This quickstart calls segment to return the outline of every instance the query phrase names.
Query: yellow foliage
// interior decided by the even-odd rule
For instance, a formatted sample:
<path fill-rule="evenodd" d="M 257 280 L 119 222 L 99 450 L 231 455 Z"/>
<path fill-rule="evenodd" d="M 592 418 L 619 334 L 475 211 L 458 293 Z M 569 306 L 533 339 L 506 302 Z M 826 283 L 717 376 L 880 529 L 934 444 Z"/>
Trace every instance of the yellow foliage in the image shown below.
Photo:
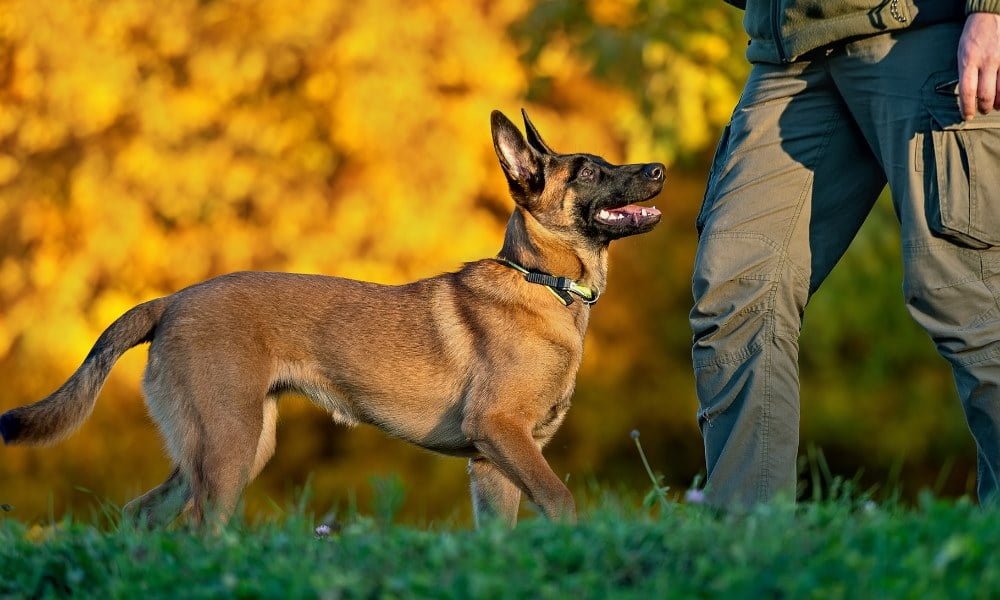
<path fill-rule="evenodd" d="M 639 0 L 588 0 L 587 5 L 587 9 L 592 15 L 595 22 L 603 25 L 619 27 L 627 27 L 632 24 L 636 14 L 636 6 Z"/>
<path fill-rule="evenodd" d="M 488 111 L 495 106 L 516 107 L 526 84 L 516 50 L 501 32 L 520 11 L 514 2 L 495 12 L 464 3 L 437 2 L 418 5 L 393 1 L 341 3 L 263 1 L 224 3 L 173 2 L 163 6 L 143 0 L 42 3 L 16 0 L 5 4 L 4 26 L 14 67 L 0 92 L 0 134 L 14 135 L 14 152 L 0 155 L 0 200 L 14 237 L 6 245 L 0 272 L 8 282 L 26 271 L 28 288 L 2 298 L 5 315 L 25 307 L 39 317 L 67 307 L 81 338 L 52 348 L 57 353 L 91 340 L 111 316 L 103 307 L 128 305 L 231 269 L 304 267 L 309 270 L 371 276 L 353 265 L 379 263 L 382 279 L 399 280 L 444 269 L 495 250 L 499 223 L 485 207 L 470 204 L 481 189 L 500 197 L 499 177 L 489 165 Z M 46 335 L 31 318 L 8 324 L 3 345 Z M 99 311 L 101 318 L 89 319 L 80 312 Z"/>
<path fill-rule="evenodd" d="M 4 0 L 0 5 L 0 95 L 0 376 L 4 386 L 0 411 L 31 401 L 53 390 L 83 358 L 101 331 L 128 307 L 226 272 L 248 268 L 313 272 L 395 283 L 438 273 L 497 252 L 511 203 L 490 142 L 489 112 L 497 107 L 515 117 L 535 77 L 550 81 L 545 99 L 528 107 L 552 146 L 565 151 L 596 151 L 613 161 L 668 160 L 677 148 L 657 138 L 633 96 L 593 77 L 590 63 L 566 43 L 550 43 L 533 70 L 518 60 L 524 47 L 507 32 L 534 4 L 527 0 L 484 2 L 377 0 L 236 0 L 224 2 L 125 0 Z M 649 95 L 684 99 L 677 86 L 698 86 L 690 102 L 658 107 L 657 119 L 695 122 L 706 118 L 703 89 L 717 90 L 719 105 L 732 104 L 731 85 L 696 61 L 719 57 L 721 40 L 708 34 L 695 41 L 700 60 L 651 41 L 644 59 L 660 70 L 649 83 Z M 142 413 L 136 398 L 142 360 L 127 357 L 111 378 L 105 400 L 115 406 L 109 419 Z M 105 453 L 84 445 L 35 474 L 95 467 L 73 461 L 103 461 L 126 441 L 102 438 Z M 629 24 L 638 4 L 633 0 L 587 2 L 596 20 L 617 28 Z M 115 463 L 127 474 L 148 466 L 159 448 L 148 439 L 147 448 Z M 706 145 L 719 111 L 711 108 L 713 122 L 689 129 L 679 140 L 687 149 Z M 0 478 L 14 468 L 25 478 L 30 460 L 14 455 L 0 466 Z M 628 369 L 627 358 L 617 357 L 616 374 Z M 615 350 L 588 349 L 590 360 Z"/>

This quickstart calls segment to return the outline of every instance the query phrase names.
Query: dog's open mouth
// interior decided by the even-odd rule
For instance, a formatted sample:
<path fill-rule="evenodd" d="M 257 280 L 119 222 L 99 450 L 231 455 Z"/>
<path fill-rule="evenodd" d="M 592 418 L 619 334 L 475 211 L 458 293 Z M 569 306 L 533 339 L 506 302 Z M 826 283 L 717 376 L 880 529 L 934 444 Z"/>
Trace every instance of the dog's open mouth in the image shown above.
<path fill-rule="evenodd" d="M 622 207 L 611 209 L 601 209 L 594 218 L 598 221 L 610 225 L 629 225 L 635 227 L 657 220 L 661 217 L 661 212 L 655 207 L 640 206 L 635 204 L 630 204 Z"/>

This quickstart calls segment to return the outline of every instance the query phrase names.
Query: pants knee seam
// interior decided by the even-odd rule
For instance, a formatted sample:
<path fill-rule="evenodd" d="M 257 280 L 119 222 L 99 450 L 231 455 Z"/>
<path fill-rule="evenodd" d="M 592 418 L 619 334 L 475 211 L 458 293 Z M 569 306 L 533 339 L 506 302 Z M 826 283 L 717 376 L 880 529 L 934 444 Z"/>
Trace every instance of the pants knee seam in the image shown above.
<path fill-rule="evenodd" d="M 780 244 L 766 235 L 757 232 L 735 231 L 714 231 L 714 232 L 703 234 L 702 239 L 703 241 L 711 239 L 738 239 L 758 241 L 762 243 L 780 255 L 784 252 Z"/>
<path fill-rule="evenodd" d="M 694 368 L 697 369 L 740 363 L 753 356 L 763 348 L 763 342 L 758 339 L 741 350 L 709 360 L 694 361 Z"/>
<path fill-rule="evenodd" d="M 1000 345 L 997 346 L 983 353 L 967 359 L 961 360 L 956 359 L 952 360 L 953 364 L 957 367 L 966 367 L 983 363 L 995 358 L 1000 357 Z"/>

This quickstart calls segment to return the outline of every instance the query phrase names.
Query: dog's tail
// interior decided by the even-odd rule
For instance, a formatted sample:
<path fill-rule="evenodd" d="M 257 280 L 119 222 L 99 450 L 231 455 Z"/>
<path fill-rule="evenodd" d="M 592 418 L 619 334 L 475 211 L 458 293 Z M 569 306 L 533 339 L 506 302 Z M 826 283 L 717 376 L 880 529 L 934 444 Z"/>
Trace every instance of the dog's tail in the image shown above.
<path fill-rule="evenodd" d="M 32 404 L 11 410 L 0 416 L 0 434 L 6 444 L 44 445 L 56 442 L 68 436 L 81 426 L 90 415 L 96 403 L 96 399 L 113 365 L 125 351 L 139 344 L 152 341 L 156 327 L 167 305 L 165 298 L 160 298 L 139 305 L 129 310 L 103 332 L 84 361 L 74 374 L 56 391 L 46 398 Z"/>

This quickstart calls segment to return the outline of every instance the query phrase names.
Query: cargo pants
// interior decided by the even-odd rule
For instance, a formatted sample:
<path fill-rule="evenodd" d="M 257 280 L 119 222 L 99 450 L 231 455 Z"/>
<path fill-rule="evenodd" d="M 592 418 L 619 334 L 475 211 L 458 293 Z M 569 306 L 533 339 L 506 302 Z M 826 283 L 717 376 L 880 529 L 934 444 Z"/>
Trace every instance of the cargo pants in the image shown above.
<path fill-rule="evenodd" d="M 693 361 L 700 406 L 697 417 L 705 443 L 708 502 L 718 505 L 747 505 L 795 492 L 799 425 L 798 338 L 805 305 L 846 250 L 887 182 L 901 226 L 905 301 L 910 314 L 930 335 L 940 353 L 951 365 L 967 420 L 978 449 L 978 491 L 981 501 L 997 491 L 1000 466 L 1000 114 L 992 113 L 963 123 L 957 102 L 957 48 L 962 25 L 947 23 L 866 38 L 820 51 L 792 65 L 755 64 L 716 152 L 697 226 L 700 234 L 693 279 Z"/>

